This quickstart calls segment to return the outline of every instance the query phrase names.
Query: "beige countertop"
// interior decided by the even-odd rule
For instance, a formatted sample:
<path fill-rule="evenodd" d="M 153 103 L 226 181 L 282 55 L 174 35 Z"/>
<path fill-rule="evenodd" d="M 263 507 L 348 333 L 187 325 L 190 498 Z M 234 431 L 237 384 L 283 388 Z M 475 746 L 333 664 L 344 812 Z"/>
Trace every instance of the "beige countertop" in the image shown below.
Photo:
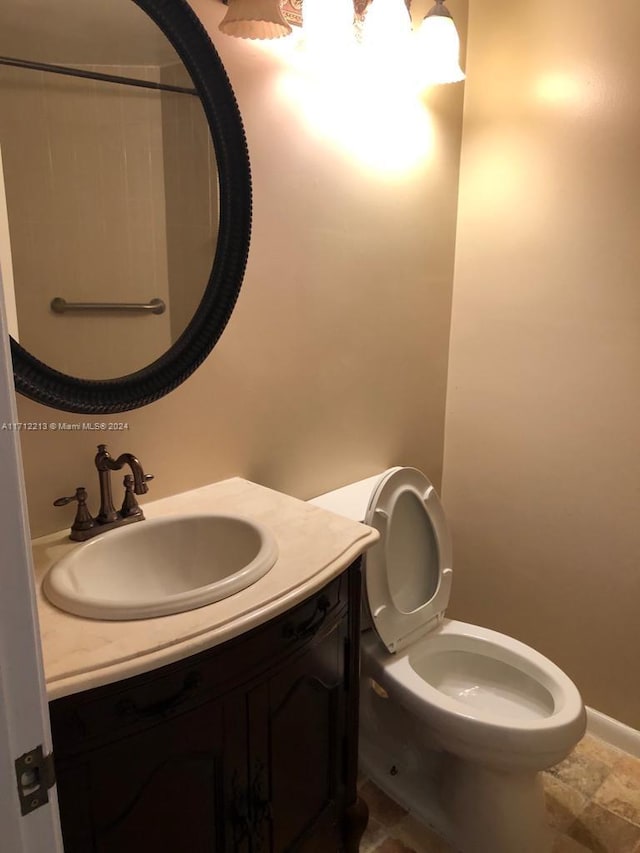
<path fill-rule="evenodd" d="M 41 581 L 51 565 L 71 550 L 82 546 L 69 540 L 67 530 L 34 540 L 32 544 L 37 581 L 37 600 L 48 699 L 53 699 L 132 676 L 190 656 L 232 638 L 282 613 L 323 587 L 377 540 L 377 532 L 368 527 L 291 497 L 239 478 L 233 478 L 188 492 L 144 504 L 146 518 L 201 512 L 238 513 L 269 526 L 278 542 L 279 556 L 274 567 L 253 585 L 223 600 L 188 612 L 142 620 L 118 621 L 86 619 L 68 614 L 51 605 L 42 593 Z"/>

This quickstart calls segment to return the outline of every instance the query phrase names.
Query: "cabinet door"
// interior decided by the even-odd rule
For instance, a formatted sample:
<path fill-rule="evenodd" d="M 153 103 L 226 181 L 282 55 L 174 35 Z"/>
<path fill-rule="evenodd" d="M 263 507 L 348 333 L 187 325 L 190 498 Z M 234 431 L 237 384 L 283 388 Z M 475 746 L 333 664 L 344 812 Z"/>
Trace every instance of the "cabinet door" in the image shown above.
<path fill-rule="evenodd" d="M 256 819 L 252 853 L 289 853 L 335 853 L 342 848 L 340 819 L 345 806 L 345 696 L 344 683 L 346 618 L 333 626 L 304 651 L 252 692 L 250 704 L 250 782 Z"/>
<path fill-rule="evenodd" d="M 211 703 L 156 724 L 141 732 L 82 755 L 59 762 L 57 768 L 65 853 L 139 853 L 143 849 L 159 853 L 221 853 L 224 849 L 223 780 L 225 775 L 222 748 L 224 741 L 224 720 L 221 703 Z"/>

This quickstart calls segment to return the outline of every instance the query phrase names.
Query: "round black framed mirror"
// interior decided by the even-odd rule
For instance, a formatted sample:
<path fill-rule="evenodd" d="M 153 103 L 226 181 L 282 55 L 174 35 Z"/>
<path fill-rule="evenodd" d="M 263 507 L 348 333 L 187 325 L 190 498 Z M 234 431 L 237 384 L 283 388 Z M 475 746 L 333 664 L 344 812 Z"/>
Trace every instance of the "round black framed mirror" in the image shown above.
<path fill-rule="evenodd" d="M 223 65 L 204 28 L 185 0 L 122 0 L 141 9 L 164 35 L 183 64 L 199 97 L 211 138 L 217 171 L 217 234 L 209 276 L 193 315 L 170 341 L 168 348 L 146 365 L 114 378 L 83 378 L 81 353 L 77 358 L 78 371 L 65 372 L 33 355 L 34 349 L 11 339 L 15 384 L 18 392 L 42 404 L 68 412 L 104 414 L 128 411 L 151 403 L 177 387 L 201 364 L 215 346 L 233 311 L 243 279 L 249 247 L 251 223 L 251 180 L 248 150 L 241 118 L 232 88 Z M 116 347 L 135 346 L 135 328 L 129 324 L 113 342 Z"/>

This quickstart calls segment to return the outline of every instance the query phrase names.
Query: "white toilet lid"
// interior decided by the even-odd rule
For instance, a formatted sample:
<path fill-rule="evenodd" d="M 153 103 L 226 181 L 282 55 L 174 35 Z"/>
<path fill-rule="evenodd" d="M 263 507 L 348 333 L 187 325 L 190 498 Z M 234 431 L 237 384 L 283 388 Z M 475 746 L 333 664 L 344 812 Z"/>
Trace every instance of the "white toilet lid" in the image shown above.
<path fill-rule="evenodd" d="M 389 652 L 401 650 L 440 622 L 449 601 L 452 576 L 452 551 L 450 537 L 443 509 L 435 489 L 423 473 L 413 468 L 396 468 L 386 472 L 371 495 L 364 522 L 380 531 L 381 538 L 365 556 L 366 593 L 373 625 Z"/>

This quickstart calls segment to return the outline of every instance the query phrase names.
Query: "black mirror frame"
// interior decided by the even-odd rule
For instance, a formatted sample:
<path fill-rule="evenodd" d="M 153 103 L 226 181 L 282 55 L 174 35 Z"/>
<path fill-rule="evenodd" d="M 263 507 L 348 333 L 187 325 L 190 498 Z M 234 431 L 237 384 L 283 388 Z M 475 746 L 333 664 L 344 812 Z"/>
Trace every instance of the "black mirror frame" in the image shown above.
<path fill-rule="evenodd" d="M 166 353 L 143 369 L 117 379 L 89 380 L 69 376 L 53 369 L 37 359 L 11 338 L 11 346 L 16 390 L 23 395 L 49 407 L 75 413 L 104 414 L 128 411 L 154 402 L 176 388 L 190 376 L 211 352 L 227 324 L 236 302 L 244 275 L 250 243 L 252 200 L 249 155 L 241 117 L 232 88 L 223 65 L 205 29 L 185 0 L 131 0 L 153 20 L 172 44 L 190 74 L 201 99 L 211 133 L 218 167 L 219 185 L 219 230 L 215 256 L 209 281 L 197 311 L 185 331 Z"/>

